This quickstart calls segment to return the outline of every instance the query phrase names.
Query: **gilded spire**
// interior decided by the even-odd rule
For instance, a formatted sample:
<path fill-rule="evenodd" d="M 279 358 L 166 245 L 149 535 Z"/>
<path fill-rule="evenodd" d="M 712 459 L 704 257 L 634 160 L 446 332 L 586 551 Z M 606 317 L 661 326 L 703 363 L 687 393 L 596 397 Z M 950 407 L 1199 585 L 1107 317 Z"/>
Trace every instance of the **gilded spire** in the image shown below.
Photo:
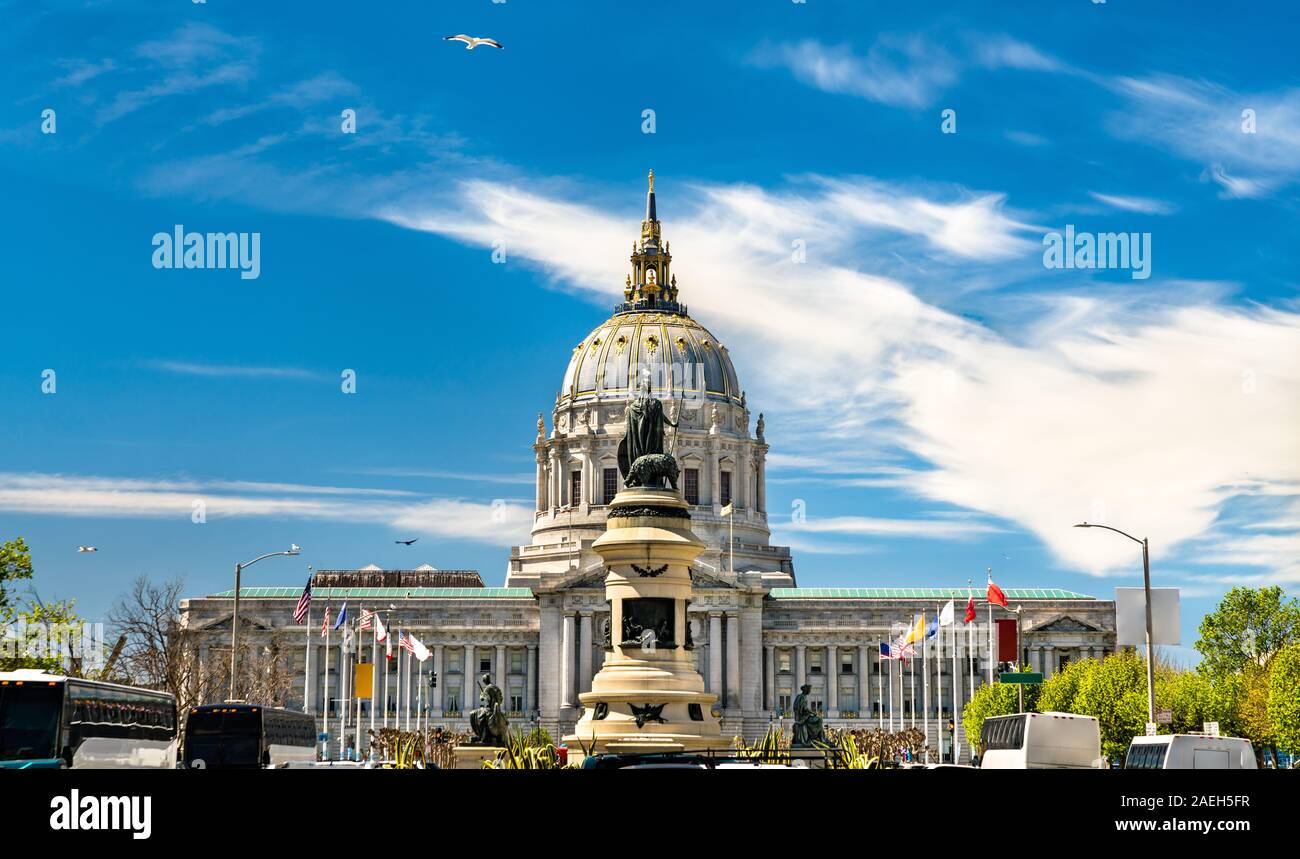
<path fill-rule="evenodd" d="M 652 309 L 668 312 L 685 312 L 685 308 L 678 303 L 675 276 L 670 272 L 671 258 L 666 243 L 661 242 L 661 225 L 658 221 L 653 169 L 648 172 L 648 181 L 645 218 L 642 222 L 640 240 L 634 243 L 631 257 L 632 271 L 624 290 L 625 301 L 618 308 L 619 312 Z"/>

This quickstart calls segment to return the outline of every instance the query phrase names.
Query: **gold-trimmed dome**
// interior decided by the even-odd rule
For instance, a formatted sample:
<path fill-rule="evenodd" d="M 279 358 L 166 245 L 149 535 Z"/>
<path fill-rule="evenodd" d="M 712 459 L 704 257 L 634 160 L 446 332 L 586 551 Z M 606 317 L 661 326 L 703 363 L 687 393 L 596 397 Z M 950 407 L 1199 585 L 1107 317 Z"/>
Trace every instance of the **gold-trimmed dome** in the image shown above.
<path fill-rule="evenodd" d="M 644 218 L 639 241 L 633 245 L 632 270 L 624 285 L 624 301 L 616 306 L 614 315 L 589 334 L 573 352 L 560 393 L 561 399 L 627 399 L 634 395 L 641 376 L 648 373 L 655 397 L 698 397 L 740 403 L 741 392 L 733 364 L 726 350 L 709 331 L 688 316 L 686 306 L 678 301 L 678 290 L 667 243 L 662 241 L 654 188 L 654 176 L 651 170 Z"/>

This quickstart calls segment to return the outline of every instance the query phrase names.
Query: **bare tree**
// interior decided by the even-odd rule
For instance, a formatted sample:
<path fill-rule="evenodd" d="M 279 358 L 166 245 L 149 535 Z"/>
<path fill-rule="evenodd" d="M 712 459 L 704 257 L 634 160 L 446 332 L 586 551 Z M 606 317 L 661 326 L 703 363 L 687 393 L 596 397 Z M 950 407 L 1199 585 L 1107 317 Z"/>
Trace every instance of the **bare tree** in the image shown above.
<path fill-rule="evenodd" d="M 193 630 L 181 624 L 179 604 L 184 588 L 183 579 L 174 579 L 158 585 L 143 577 L 134 580 L 130 593 L 120 599 L 108 615 L 111 625 L 127 639 L 114 670 L 114 676 L 133 684 L 168 691 L 175 695 L 181 712 L 195 705 L 223 701 L 229 689 L 229 645 L 222 636 L 203 630 Z M 242 698 L 267 705 L 285 706 L 295 677 L 289 649 L 282 648 L 274 637 L 270 642 L 240 641 L 239 688 Z"/>
<path fill-rule="evenodd" d="M 118 601 L 109 614 L 110 624 L 127 639 L 114 670 L 114 676 L 136 685 L 165 690 L 175 694 L 180 709 L 219 699 L 221 673 L 201 660 L 198 635 L 179 624 L 179 601 L 185 583 L 179 577 L 157 585 L 143 576 L 135 580 L 129 593 Z"/>

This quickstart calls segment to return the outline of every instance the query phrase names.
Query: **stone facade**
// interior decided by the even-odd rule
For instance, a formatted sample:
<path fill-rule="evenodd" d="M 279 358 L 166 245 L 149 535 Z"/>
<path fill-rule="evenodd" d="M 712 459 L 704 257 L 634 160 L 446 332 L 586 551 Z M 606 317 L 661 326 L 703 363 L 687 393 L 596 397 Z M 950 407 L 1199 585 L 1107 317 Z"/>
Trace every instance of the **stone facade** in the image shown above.
<path fill-rule="evenodd" d="M 475 675 L 492 674 L 516 723 L 538 723 L 557 737 L 570 733 L 581 715 L 579 694 L 587 692 L 606 655 L 601 631 L 608 616 L 604 564 L 591 546 L 605 531 L 609 502 L 623 487 L 616 462 L 625 408 L 639 378 L 647 378 L 677 427 L 665 441 L 681 466 L 681 486 L 693 531 L 706 546 L 690 571 L 693 593 L 687 611 L 695 644 L 693 655 L 708 692 L 718 696 L 723 736 L 757 737 L 787 712 L 800 684 L 808 682 L 829 726 L 869 727 L 923 722 L 924 682 L 913 659 L 908 678 L 887 694 L 878 647 L 920 612 L 933 613 L 950 598 L 965 606 L 966 589 L 884 588 L 797 588 L 790 549 L 770 545 L 765 486 L 767 446 L 761 414 L 755 422 L 725 345 L 686 314 L 661 236 L 652 183 L 639 243 L 634 244 L 624 297 L 613 316 L 575 346 L 551 415 L 551 431 L 538 414 L 535 438 L 536 504 L 530 544 L 511 549 L 504 588 L 486 588 L 474 573 L 444 581 L 431 567 L 413 571 L 340 571 L 317 579 L 315 625 L 324 602 L 386 610 L 389 626 L 412 630 L 433 651 L 428 671 L 438 675 L 437 690 L 426 689 L 428 723 L 467 730 L 466 713 L 476 705 Z M 1007 589 L 1012 605 L 1022 607 L 1021 661 L 1049 675 L 1070 660 L 1104 655 L 1115 648 L 1114 603 L 1064 591 Z M 241 596 L 241 640 L 253 647 L 273 645 L 294 661 L 296 705 L 303 705 L 303 657 L 309 646 L 313 656 L 309 709 L 324 715 L 324 640 L 291 622 L 299 588 L 253 588 Z M 940 726 L 987 676 L 986 613 L 981 603 L 974 649 L 959 623 L 958 668 L 928 660 L 943 696 L 929 695 L 932 747 L 940 746 Z M 183 601 L 182 624 L 211 633 L 207 653 L 228 652 L 231 592 Z M 337 692 L 337 654 L 332 657 L 330 690 Z M 396 677 L 389 671 L 390 702 L 395 699 Z"/>

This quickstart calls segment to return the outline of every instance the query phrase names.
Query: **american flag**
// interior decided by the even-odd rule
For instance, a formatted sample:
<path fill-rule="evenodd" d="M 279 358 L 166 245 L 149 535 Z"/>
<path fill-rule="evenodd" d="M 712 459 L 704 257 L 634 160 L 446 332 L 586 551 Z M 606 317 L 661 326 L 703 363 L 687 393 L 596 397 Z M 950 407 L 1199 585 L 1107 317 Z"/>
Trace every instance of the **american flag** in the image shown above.
<path fill-rule="evenodd" d="M 324 614 L 324 617 L 320 633 L 321 637 L 327 636 L 330 626 L 330 608 L 328 604 Z"/>
<path fill-rule="evenodd" d="M 360 630 L 367 630 L 372 629 L 375 612 L 362 609 L 360 617 Z"/>
<path fill-rule="evenodd" d="M 400 633 L 399 640 L 399 647 L 413 654 L 415 653 L 415 648 L 409 635 L 404 631 Z"/>
<path fill-rule="evenodd" d="M 305 620 L 308 614 L 312 597 L 311 592 L 311 579 L 310 577 L 297 604 L 293 615 L 295 624 L 302 624 Z"/>

